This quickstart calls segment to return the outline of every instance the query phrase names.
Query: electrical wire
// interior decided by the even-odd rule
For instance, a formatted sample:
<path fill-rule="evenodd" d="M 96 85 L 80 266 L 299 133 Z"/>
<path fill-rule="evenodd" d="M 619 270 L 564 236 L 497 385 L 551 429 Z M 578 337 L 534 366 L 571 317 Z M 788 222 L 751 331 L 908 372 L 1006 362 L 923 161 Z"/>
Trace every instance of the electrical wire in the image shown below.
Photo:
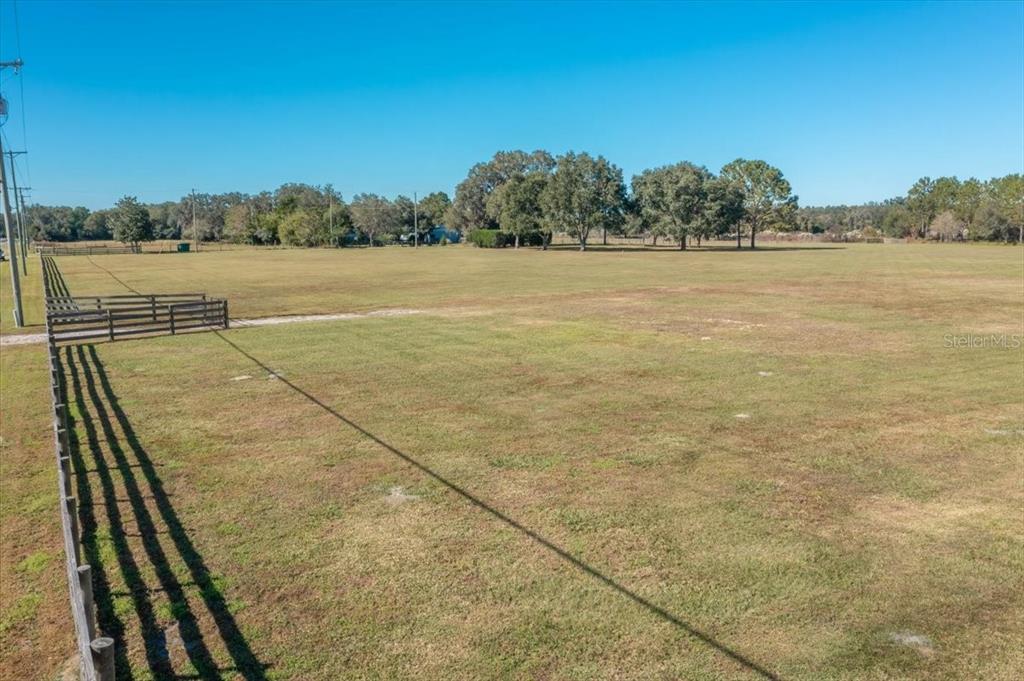
<path fill-rule="evenodd" d="M 27 151 L 28 147 L 27 140 L 27 132 L 25 110 L 24 77 L 24 69 L 19 69 L 17 74 L 19 87 L 19 102 L 21 114 L 22 140 L 22 149 Z M 18 11 L 18 0 L 12 0 L 14 19 L 17 51 L 19 60 L 22 60 L 22 51 L 20 31 L 20 23 Z M 32 180 L 30 164 L 28 158 L 28 154 L 25 154 L 25 166 L 28 185 L 32 187 Z"/>

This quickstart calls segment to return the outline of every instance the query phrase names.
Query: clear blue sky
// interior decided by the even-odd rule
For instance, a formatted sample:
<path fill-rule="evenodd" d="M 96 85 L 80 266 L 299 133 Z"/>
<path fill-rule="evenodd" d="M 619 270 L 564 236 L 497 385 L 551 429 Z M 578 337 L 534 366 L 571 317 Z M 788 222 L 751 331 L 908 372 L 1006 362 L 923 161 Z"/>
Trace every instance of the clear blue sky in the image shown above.
<path fill-rule="evenodd" d="M 20 84 L 8 69 L 1 80 L 13 114 L 3 130 L 11 147 L 29 149 L 28 170 L 36 202 L 104 207 L 126 192 L 146 201 L 174 200 L 191 190 L 256 192 L 289 181 L 334 184 L 347 197 L 362 190 L 388 194 L 452 190 L 471 165 L 502 149 L 583 150 L 607 156 L 629 176 L 645 168 L 687 159 L 716 170 L 737 156 L 765 159 L 783 169 L 804 205 L 879 200 L 903 193 L 920 175 L 992 176 L 1021 171 L 1024 164 L 1024 3 L 660 4 L 525 3 L 517 4 L 147 3 L 18 1 L 27 140 L 22 140 Z M 18 52 L 13 2 L 0 2 L 0 56 L 11 60 Z"/>

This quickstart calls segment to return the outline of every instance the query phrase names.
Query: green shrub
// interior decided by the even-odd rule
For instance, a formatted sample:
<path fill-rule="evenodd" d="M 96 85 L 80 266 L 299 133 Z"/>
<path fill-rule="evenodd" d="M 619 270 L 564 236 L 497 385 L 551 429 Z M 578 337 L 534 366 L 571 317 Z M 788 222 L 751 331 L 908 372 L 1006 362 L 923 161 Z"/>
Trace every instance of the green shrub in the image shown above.
<path fill-rule="evenodd" d="M 498 230 L 487 230 L 479 229 L 472 232 L 468 237 L 468 241 L 482 248 L 495 248 L 514 247 L 516 235 Z M 543 240 L 541 232 L 531 232 L 520 236 L 520 246 L 543 246 Z"/>
<path fill-rule="evenodd" d="M 520 241 L 520 246 L 528 246 L 539 247 L 544 245 L 544 235 L 540 232 L 530 232 L 521 236 Z"/>
<path fill-rule="evenodd" d="M 468 240 L 478 247 L 485 248 L 499 248 L 505 246 L 505 234 L 497 230 L 489 230 L 477 229 L 470 233 Z"/>

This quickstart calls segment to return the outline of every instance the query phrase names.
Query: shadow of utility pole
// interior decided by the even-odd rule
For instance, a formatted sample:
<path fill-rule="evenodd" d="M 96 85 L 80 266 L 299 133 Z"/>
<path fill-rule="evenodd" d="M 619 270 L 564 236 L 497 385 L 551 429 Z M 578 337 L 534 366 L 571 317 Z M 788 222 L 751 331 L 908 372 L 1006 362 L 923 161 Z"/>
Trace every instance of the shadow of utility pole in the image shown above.
<path fill-rule="evenodd" d="M 422 463 L 365 429 L 278 373 L 231 341 L 222 333 L 213 331 L 223 341 L 269 374 L 275 374 L 280 382 L 336 419 L 449 489 L 498 520 L 516 530 L 573 566 L 644 608 L 657 617 L 675 626 L 740 665 L 753 674 L 772 681 L 781 681 L 780 677 L 749 658 L 727 646 L 666 610 L 632 591 L 524 525 L 490 505 Z"/>

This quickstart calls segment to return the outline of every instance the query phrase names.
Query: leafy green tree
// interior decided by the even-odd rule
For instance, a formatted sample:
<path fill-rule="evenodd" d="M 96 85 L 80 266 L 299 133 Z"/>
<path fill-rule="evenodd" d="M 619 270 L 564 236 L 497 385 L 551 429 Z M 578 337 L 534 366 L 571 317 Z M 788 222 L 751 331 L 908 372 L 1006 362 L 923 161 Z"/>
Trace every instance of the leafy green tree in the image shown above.
<path fill-rule="evenodd" d="M 350 209 L 339 193 L 334 192 L 333 188 L 328 185 L 328 206 L 323 212 L 323 222 L 327 228 L 328 238 L 327 243 L 336 247 L 343 245 L 344 237 L 353 230 L 353 223 Z"/>
<path fill-rule="evenodd" d="M 549 176 L 546 172 L 537 171 L 524 175 L 517 175 L 491 193 L 487 205 L 489 214 L 498 224 L 501 231 L 514 235 L 514 247 L 519 249 L 521 237 L 531 233 L 538 232 L 542 230 L 543 213 L 541 205 L 541 196 L 548 182 Z M 545 235 L 544 240 L 546 246 L 549 237 Z"/>
<path fill-rule="evenodd" d="M 420 200 L 419 204 L 420 222 L 421 226 L 429 230 L 445 224 L 445 216 L 452 204 L 451 200 L 445 192 L 440 191 L 429 194 Z"/>
<path fill-rule="evenodd" d="M 1024 174 L 1011 174 L 1001 178 L 993 179 L 990 183 L 989 192 L 992 198 L 995 208 L 1007 227 L 1005 231 L 1005 240 L 1009 241 L 1014 235 L 1010 232 L 1014 232 L 1018 242 L 1024 244 Z"/>
<path fill-rule="evenodd" d="M 528 152 L 518 151 L 498 151 L 490 161 L 479 163 L 471 168 L 466 179 L 457 186 L 454 201 L 446 213 L 445 220 L 448 227 L 466 232 L 476 229 L 494 229 L 498 227 L 496 221 L 487 213 L 487 202 L 489 195 L 501 185 L 517 175 L 523 175 L 537 171 L 549 172 L 556 164 L 550 153 L 542 150 Z"/>
<path fill-rule="evenodd" d="M 968 235 L 972 234 L 977 215 L 983 201 L 986 189 L 984 184 L 975 178 L 969 178 L 961 183 L 949 209 L 953 212 L 954 216 L 961 222 Z"/>
<path fill-rule="evenodd" d="M 957 216 L 953 211 L 947 210 L 938 214 L 929 227 L 930 233 L 942 241 L 950 241 L 962 238 L 965 225 Z"/>
<path fill-rule="evenodd" d="M 388 234 L 396 234 L 402 227 L 402 217 L 399 209 L 390 201 L 383 197 L 373 194 L 365 193 L 355 195 L 350 205 L 350 209 L 354 226 L 367 237 L 370 246 L 372 247 L 377 237 Z"/>
<path fill-rule="evenodd" d="M 224 222 L 227 210 L 232 206 L 245 202 L 249 197 L 236 191 L 222 194 L 195 193 L 183 196 L 171 212 L 181 238 L 204 241 L 217 241 L 221 239 L 224 229 Z"/>
<path fill-rule="evenodd" d="M 111 210 L 98 210 L 90 213 L 84 223 L 80 238 L 88 240 L 104 240 L 112 238 L 112 234 L 109 219 L 111 214 Z"/>
<path fill-rule="evenodd" d="M 915 223 L 915 227 L 910 236 L 926 236 L 928 226 L 934 219 L 938 211 L 934 192 L 935 184 L 930 177 L 922 177 L 907 192 L 906 206 Z"/>
<path fill-rule="evenodd" d="M 791 186 L 780 170 L 761 160 L 738 159 L 722 167 L 721 176 L 734 184 L 742 191 L 744 198 L 744 220 L 750 231 L 750 246 L 754 249 L 756 233 L 767 226 L 785 224 L 795 219 L 796 196 L 792 194 Z M 741 247 L 741 230 L 737 228 L 737 248 Z"/>
<path fill-rule="evenodd" d="M 585 251 L 590 233 L 594 229 L 614 229 L 623 224 L 626 205 L 626 191 L 621 170 L 600 156 L 595 158 L 586 153 L 568 153 L 557 158 L 555 169 L 541 195 L 541 203 L 545 224 L 551 232 L 563 230 L 578 241 L 581 251 Z"/>
<path fill-rule="evenodd" d="M 150 217 L 153 227 L 154 238 L 171 239 L 175 239 L 180 238 L 181 232 L 181 225 L 178 220 L 177 202 L 164 202 L 153 204 L 147 204 L 147 209 L 150 213 Z"/>
<path fill-rule="evenodd" d="M 83 207 L 33 205 L 26 208 L 26 230 L 31 239 L 40 239 L 46 241 L 72 241 L 84 238 L 86 220 L 90 214 L 89 210 Z"/>
<path fill-rule="evenodd" d="M 254 226 L 255 224 L 254 236 L 256 243 L 268 245 L 276 244 L 280 243 L 279 226 L 281 219 L 276 213 L 272 212 L 263 213 L 257 212 L 254 218 Z"/>
<path fill-rule="evenodd" d="M 706 169 L 687 162 L 677 164 L 646 171 L 633 178 L 633 194 L 642 212 L 646 214 L 649 225 L 656 225 L 659 233 L 676 238 L 681 251 L 686 249 L 688 236 L 698 230 L 707 208 L 707 185 L 713 177 Z"/>
<path fill-rule="evenodd" d="M 413 200 L 404 195 L 397 195 L 392 203 L 398 217 L 398 221 L 399 225 L 397 231 L 406 234 L 411 233 L 418 224 L 418 209 Z"/>
<path fill-rule="evenodd" d="M 133 196 L 125 196 L 118 201 L 109 221 L 114 238 L 117 240 L 137 248 L 140 242 L 152 240 L 153 236 L 149 211 Z"/>
<path fill-rule="evenodd" d="M 254 206 L 250 203 L 233 205 L 226 211 L 224 229 L 222 234 L 223 238 L 234 243 L 249 244 L 256 244 L 257 221 Z"/>
<path fill-rule="evenodd" d="M 742 191 L 737 185 L 726 178 L 710 178 L 704 185 L 705 199 L 702 212 L 696 223 L 696 234 L 699 246 L 701 240 L 723 235 L 735 228 L 737 229 L 744 216 L 744 195 Z"/>
<path fill-rule="evenodd" d="M 294 246 L 317 247 L 327 245 L 330 241 L 329 228 L 325 221 L 325 216 L 314 209 L 298 208 L 281 216 L 278 226 L 278 234 L 282 243 Z"/>
<path fill-rule="evenodd" d="M 881 231 L 890 237 L 901 238 L 911 235 L 915 230 L 916 219 L 912 212 L 902 203 L 892 205 L 884 215 L 881 221 Z"/>

